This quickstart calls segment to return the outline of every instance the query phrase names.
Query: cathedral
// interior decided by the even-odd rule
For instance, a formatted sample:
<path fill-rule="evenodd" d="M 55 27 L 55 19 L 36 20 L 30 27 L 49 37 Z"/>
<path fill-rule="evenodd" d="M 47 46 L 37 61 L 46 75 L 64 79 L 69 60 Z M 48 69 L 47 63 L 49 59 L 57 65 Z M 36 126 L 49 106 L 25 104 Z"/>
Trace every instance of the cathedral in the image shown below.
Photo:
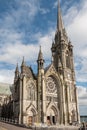
<path fill-rule="evenodd" d="M 75 73 L 73 57 L 73 46 L 68 37 L 65 29 L 64 26 L 61 13 L 60 4 L 59 2 L 58 4 L 57 23 L 57 27 L 53 43 L 52 44 L 51 50 L 52 54 L 52 61 L 50 65 L 45 68 L 44 69 L 44 64 L 45 58 L 44 60 L 43 55 L 41 47 L 40 48 L 37 59 L 37 74 L 34 74 L 32 68 L 26 65 L 24 58 L 23 59 L 21 66 L 21 72 L 19 72 L 19 69 L 18 65 L 16 66 L 15 73 L 13 89 L 13 94 L 12 92 L 13 100 L 13 108 L 14 118 L 18 120 L 20 125 L 21 124 L 28 125 L 39 124 L 43 123 L 49 125 L 58 125 L 62 124 L 66 125 L 74 122 L 78 122 L 81 120 L 79 119 L 78 102 L 77 91 L 75 77 Z"/>

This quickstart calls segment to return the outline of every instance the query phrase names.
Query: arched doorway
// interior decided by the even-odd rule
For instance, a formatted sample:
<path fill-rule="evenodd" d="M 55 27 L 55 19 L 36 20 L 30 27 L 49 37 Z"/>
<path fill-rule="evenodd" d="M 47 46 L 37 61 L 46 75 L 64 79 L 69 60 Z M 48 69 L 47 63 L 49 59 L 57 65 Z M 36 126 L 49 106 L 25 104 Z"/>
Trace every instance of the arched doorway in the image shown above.
<path fill-rule="evenodd" d="M 28 114 L 28 125 L 32 125 L 33 123 L 33 112 L 31 110 Z"/>
<path fill-rule="evenodd" d="M 61 92 L 62 94 L 62 88 L 63 86 L 59 76 L 57 73 L 54 72 L 56 72 L 54 66 L 50 65 L 52 66 L 48 69 L 51 70 L 49 74 L 49 70 L 46 74 L 45 82 L 46 88 L 46 96 L 47 106 L 47 110 L 46 114 L 47 124 L 53 124 L 55 125 L 56 123 L 59 124 L 61 123 L 63 119 L 62 120 L 63 116 L 63 109 L 62 105 L 63 107 L 62 100 L 63 100 L 62 97 L 63 99 Z M 59 108 L 61 108 L 60 113 L 59 112 Z M 61 119 L 60 117 L 61 114 Z"/>
<path fill-rule="evenodd" d="M 77 121 L 76 116 L 77 118 L 76 114 L 76 111 L 74 110 L 72 110 L 71 115 L 72 122 Z"/>
<path fill-rule="evenodd" d="M 28 113 L 27 119 L 27 123 L 29 126 L 34 125 L 32 124 L 36 122 L 36 112 L 33 108 L 29 110 Z"/>
<path fill-rule="evenodd" d="M 47 124 L 50 125 L 55 125 L 58 121 L 58 111 L 53 105 L 51 108 L 47 110 Z"/>

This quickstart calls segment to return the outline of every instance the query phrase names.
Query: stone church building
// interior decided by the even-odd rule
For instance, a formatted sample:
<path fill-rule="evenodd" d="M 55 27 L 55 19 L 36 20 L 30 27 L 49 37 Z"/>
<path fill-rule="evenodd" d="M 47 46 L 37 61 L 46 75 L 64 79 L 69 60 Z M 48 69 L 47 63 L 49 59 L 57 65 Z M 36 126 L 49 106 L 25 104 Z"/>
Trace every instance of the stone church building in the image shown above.
<path fill-rule="evenodd" d="M 63 23 L 61 13 L 60 5 L 58 2 L 57 27 L 54 40 L 52 44 L 51 50 L 52 54 L 52 61 L 50 65 L 48 67 L 44 68 L 44 60 L 42 51 L 40 46 L 40 48 L 39 53 L 37 59 L 37 71 L 38 71 L 37 75 L 35 75 L 31 67 L 27 66 L 24 60 L 24 57 L 21 66 L 21 72 L 19 72 L 18 64 L 15 71 L 14 83 L 13 96 L 13 106 L 14 118 L 19 120 L 20 125 L 21 124 L 30 125 L 37 123 L 41 124 L 42 123 L 48 124 L 49 125 L 54 124 L 52 125 L 59 124 L 63 124 L 65 125 L 71 123 L 75 121 L 79 122 L 78 101 L 77 95 L 77 91 L 75 77 L 75 72 L 73 58 L 73 46 L 69 40 Z"/>

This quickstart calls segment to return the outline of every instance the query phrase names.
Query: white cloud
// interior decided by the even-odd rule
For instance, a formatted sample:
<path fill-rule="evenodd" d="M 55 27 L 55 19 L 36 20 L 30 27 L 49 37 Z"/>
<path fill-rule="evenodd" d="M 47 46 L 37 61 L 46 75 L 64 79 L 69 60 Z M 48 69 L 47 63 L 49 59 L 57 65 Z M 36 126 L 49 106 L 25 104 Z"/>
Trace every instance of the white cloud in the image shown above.
<path fill-rule="evenodd" d="M 87 88 L 80 86 L 78 86 L 78 96 L 81 100 L 83 98 L 87 100 Z"/>
<path fill-rule="evenodd" d="M 67 25 L 67 30 L 69 35 L 72 40 L 74 47 L 75 51 L 75 55 L 82 57 L 87 57 L 87 52 L 86 54 L 87 48 L 87 44 L 86 46 L 87 40 L 87 35 L 86 37 L 87 31 L 87 1 L 86 1 L 82 3 L 79 3 L 83 5 L 81 9 L 77 9 L 79 8 L 75 6 L 76 7 L 71 7 L 68 12 L 66 16 L 64 17 L 67 17 L 66 20 L 68 22 Z"/>
<path fill-rule="evenodd" d="M 79 107 L 80 115 L 87 115 L 87 88 L 86 88 L 82 86 L 78 86 L 78 95 Z"/>
<path fill-rule="evenodd" d="M 12 84 L 11 83 L 13 84 L 14 71 L 15 70 L 11 70 L 4 69 L 0 70 L 0 82 Z"/>
<path fill-rule="evenodd" d="M 74 45 L 74 54 L 75 60 L 76 76 L 76 81 L 79 82 L 83 83 L 84 85 L 84 82 L 87 82 L 87 35 L 86 37 L 87 31 L 87 1 L 85 0 L 84 0 L 80 2 L 78 6 L 78 4 L 73 4 L 72 7 L 69 8 L 66 13 L 64 11 L 64 22 L 66 26 L 65 25 L 66 30 L 68 33 L 69 38 L 71 39 L 72 45 Z M 79 104 L 81 109 L 80 110 L 81 115 L 84 112 L 86 115 L 87 113 L 85 108 L 87 108 L 87 86 L 83 87 L 84 86 L 78 86 L 78 90 Z M 63 11 L 67 8 L 66 7 L 62 9 L 64 10 Z M 65 4 L 64 6 L 66 6 Z"/>
<path fill-rule="evenodd" d="M 87 1 L 84 0 L 80 2 L 78 7 L 78 3 L 77 5 L 73 5 L 73 6 L 69 8 L 65 16 L 64 15 L 64 20 L 66 24 L 66 29 L 68 33 L 69 38 L 70 38 L 72 43 L 74 46 L 74 52 L 76 68 L 78 68 L 80 65 L 80 69 L 76 69 L 76 78 L 79 83 L 79 81 L 82 82 L 87 82 L 87 35 L 86 37 L 87 31 Z"/>
<path fill-rule="evenodd" d="M 39 10 L 42 14 L 46 14 L 50 12 L 50 10 L 45 8 L 39 8 Z"/>
<path fill-rule="evenodd" d="M 39 50 L 39 46 L 41 43 L 44 49 L 43 50 L 45 53 L 46 51 L 46 56 L 49 57 L 47 51 L 47 49 L 49 45 L 47 47 L 47 43 L 51 41 L 51 36 L 48 35 L 50 34 L 45 34 L 43 37 L 41 33 L 39 33 L 35 34 L 31 34 L 31 38 L 34 39 L 36 39 L 38 41 L 37 44 L 34 45 L 30 43 L 26 45 L 23 42 L 23 37 L 25 36 L 25 32 L 21 31 L 21 32 L 18 31 L 17 26 L 20 26 L 18 25 L 22 23 L 20 22 L 24 22 L 25 25 L 26 23 L 27 22 L 29 23 L 26 25 L 29 25 L 34 18 L 34 17 L 41 8 L 41 11 L 44 13 L 46 13 L 48 11 L 44 9 L 39 7 L 39 2 L 38 0 L 34 0 L 30 1 L 28 0 L 22 1 L 24 0 L 19 1 L 15 0 L 15 4 L 17 4 L 18 8 L 16 10 L 13 8 L 12 8 L 10 13 L 9 11 L 5 14 L 4 15 L 5 17 L 1 20 L 2 26 L 0 30 L 0 38 L 1 42 L 0 55 L 0 60 L 1 62 L 5 62 L 14 64 L 19 59 L 22 59 L 19 57 L 25 56 L 26 58 L 26 60 L 34 61 L 35 60 Z M 23 27 L 26 28 L 25 26 Z M 44 12 L 45 10 L 46 12 Z M 27 27 L 28 29 L 28 26 Z"/>
<path fill-rule="evenodd" d="M 12 6 L 11 6 L 9 10 L 3 14 L 3 16 L 1 20 L 0 18 L 1 27 L 5 28 L 6 30 L 6 28 L 11 29 L 18 29 L 18 28 L 21 24 L 21 28 L 24 23 L 25 27 L 28 22 L 29 26 L 30 24 L 34 19 L 35 16 L 39 10 L 38 8 L 39 4 L 39 0 L 31 0 L 33 1 L 27 0 L 20 0 L 22 1 L 15 0 L 15 3 L 12 3 L 16 5 Z M 16 8 L 13 7 L 16 6 Z"/>
<path fill-rule="evenodd" d="M 80 57 L 76 57 L 75 64 L 76 72 L 75 70 L 76 74 L 76 80 L 79 82 L 87 82 L 87 59 L 85 58 Z"/>
<path fill-rule="evenodd" d="M 58 4 L 58 0 L 56 0 L 54 3 L 53 8 L 57 8 Z"/>
<path fill-rule="evenodd" d="M 49 31 L 44 35 L 39 32 L 34 35 L 33 33 L 31 36 L 31 38 L 35 39 L 37 41 L 36 44 L 28 43 L 30 44 L 23 44 L 23 42 L 22 40 L 25 34 L 24 32 L 20 32 L 16 29 L 19 25 L 24 23 L 25 24 L 24 29 L 28 28 L 28 26 L 26 27 L 27 21 L 29 24 L 27 25 L 31 26 L 30 25 L 34 19 L 34 18 L 38 11 L 41 11 L 41 13 L 45 14 L 49 12 L 49 10 L 45 10 L 44 8 L 40 8 L 39 5 L 38 0 L 21 0 L 19 1 L 15 0 L 17 3 L 19 8 L 17 10 L 13 9 L 12 8 L 12 12 L 5 14 L 5 16 L 0 22 L 2 26 L 0 30 L 0 38 L 1 42 L 0 49 L 0 62 L 3 62 L 11 64 L 15 64 L 18 62 L 20 66 L 22 58 L 24 55 L 27 62 L 29 61 L 32 65 L 33 62 L 34 64 L 37 59 L 39 50 L 39 46 L 41 45 L 44 58 L 46 60 L 50 59 L 51 62 L 51 50 L 50 50 L 52 42 L 52 38 L 54 38 L 55 30 L 53 29 L 49 29 Z M 76 68 L 78 68 L 80 64 L 80 68 L 78 69 L 76 69 L 76 78 L 78 82 L 87 82 L 87 35 L 86 37 L 87 31 L 87 1 L 83 0 L 85 1 L 78 5 L 82 8 L 80 10 L 77 5 L 75 6 L 70 7 L 67 13 L 64 17 L 65 25 L 66 25 L 66 29 L 74 47 L 75 57 L 75 64 Z M 14 75 L 14 69 L 8 70 L 1 67 L 0 72 L 0 82 L 13 83 Z M 86 88 L 82 86 L 78 86 L 78 89 L 79 103 L 81 106 L 87 104 L 87 90 Z M 57 2 L 59 1 L 55 1 L 54 6 L 53 8 L 57 7 Z"/>
<path fill-rule="evenodd" d="M 19 36 L 15 34 L 16 35 L 10 35 L 8 36 L 8 40 L 6 39 L 8 42 L 6 45 L 1 47 L 0 57 L 0 61 L 9 63 L 14 64 L 15 64 L 15 63 L 18 57 L 20 60 L 24 55 L 27 61 L 29 60 L 31 62 L 37 60 L 37 58 L 36 60 L 39 51 L 39 47 L 41 44 L 43 53 L 45 59 L 48 59 L 51 55 L 51 50 L 50 50 L 52 42 L 52 38 L 54 34 L 55 33 L 50 30 L 48 34 L 42 36 L 41 34 L 39 35 L 35 35 L 35 39 L 37 39 L 37 44 L 25 44 L 21 43 L 20 36 L 19 34 Z M 34 39 L 34 36 L 33 37 Z"/>
<path fill-rule="evenodd" d="M 18 32 L 17 27 L 21 21 L 25 23 L 26 25 L 26 22 L 29 22 L 29 25 L 34 19 L 34 17 L 40 9 L 39 2 L 36 2 L 39 0 L 34 0 L 30 1 L 28 0 L 22 1 L 24 0 L 19 1 L 15 0 L 17 3 L 19 7 L 17 10 L 14 9 L 13 8 L 11 14 L 7 13 L 3 20 L 2 24 L 1 24 L 3 28 L 0 29 L 0 39 L 2 44 L 0 46 L 0 61 L 9 63 L 14 64 L 19 61 L 20 62 L 22 58 L 22 56 L 25 56 L 26 61 L 32 62 L 37 60 L 37 57 L 39 49 L 39 45 L 43 46 L 42 47 L 42 51 L 44 55 L 44 58 L 47 59 L 49 58 L 51 61 L 51 50 L 50 50 L 52 42 L 52 38 L 54 37 L 55 30 L 53 29 L 50 30 L 44 35 L 39 32 L 38 33 L 34 35 L 33 33 L 31 36 L 31 38 L 37 40 L 36 44 L 29 43 L 28 45 L 23 44 L 23 38 L 25 34 L 24 32 Z M 70 7 L 67 13 L 64 17 L 64 21 L 66 22 L 67 20 L 66 27 L 67 29 L 65 30 L 68 30 L 68 34 L 71 39 L 72 43 L 74 46 L 75 58 L 76 66 L 79 66 L 80 63 L 81 67 L 78 72 L 78 70 L 76 70 L 76 77 L 77 81 L 87 81 L 86 76 L 87 78 L 87 62 L 86 64 L 87 58 L 87 44 L 86 46 L 87 40 L 86 36 L 87 32 L 87 19 L 86 21 L 87 13 L 87 1 L 85 1 L 81 3 L 82 4 L 78 6 L 82 8 L 80 10 L 77 5 L 75 6 Z M 82 59 L 79 63 L 77 59 L 80 57 Z M 58 1 L 55 1 L 54 6 L 56 7 Z M 28 17 L 27 19 L 27 15 L 28 12 Z"/>
<path fill-rule="evenodd" d="M 37 56 L 37 52 L 35 53 L 37 46 L 34 47 L 34 45 L 27 45 L 23 44 L 23 39 L 25 36 L 25 32 L 28 27 L 32 22 L 33 21 L 35 16 L 39 10 L 39 0 L 25 0 L 17 1 L 19 0 L 14 0 L 14 5 L 11 5 L 10 9 L 3 13 L 3 17 L 0 18 L 0 64 L 7 63 L 9 64 L 9 66 L 12 64 L 16 64 L 18 62 L 22 63 L 21 62 L 23 56 L 26 56 L 29 61 L 29 57 L 30 57 L 30 61 L 35 60 L 34 58 L 36 54 Z M 14 71 L 10 68 L 10 70 L 7 69 L 9 68 L 4 68 L 5 65 L 1 65 L 0 70 L 0 82 L 6 82 L 10 83 L 14 82 L 12 81 L 14 73 Z"/>
<path fill-rule="evenodd" d="M 16 38 L 19 38 L 14 40 L 14 37 L 17 35 L 13 35 L 13 37 L 11 37 L 11 39 L 8 38 L 9 40 L 7 40 L 11 42 L 9 44 L 9 42 L 4 46 L 1 47 L 0 57 L 0 61 L 3 62 L 10 64 L 8 65 L 13 64 L 13 65 L 16 64 L 18 62 L 20 67 L 22 59 L 23 56 L 25 56 L 25 61 L 30 63 L 30 65 L 35 62 L 36 65 L 38 63 L 34 61 L 38 61 L 37 60 L 39 51 L 39 47 L 41 44 L 44 59 L 46 60 L 50 59 L 48 60 L 51 61 L 51 50 L 50 50 L 52 42 L 52 37 L 54 36 L 54 32 L 51 28 L 48 33 L 44 35 L 43 35 L 40 33 L 36 34 L 34 38 L 34 35 L 33 38 L 37 39 L 37 43 L 35 44 L 25 44 L 21 43 L 20 38 L 20 34 L 19 37 Z M 12 80 L 14 73 L 14 72 L 12 73 L 13 70 L 7 70 L 9 69 L 5 70 L 7 69 L 3 70 L 1 68 L 0 73 L 0 82 L 6 82 L 10 83 L 11 82 L 12 84 Z M 14 43 L 11 41 L 12 38 L 14 42 Z M 5 78 L 8 77 L 7 79 Z M 47 60 L 46 62 L 48 62 Z"/>

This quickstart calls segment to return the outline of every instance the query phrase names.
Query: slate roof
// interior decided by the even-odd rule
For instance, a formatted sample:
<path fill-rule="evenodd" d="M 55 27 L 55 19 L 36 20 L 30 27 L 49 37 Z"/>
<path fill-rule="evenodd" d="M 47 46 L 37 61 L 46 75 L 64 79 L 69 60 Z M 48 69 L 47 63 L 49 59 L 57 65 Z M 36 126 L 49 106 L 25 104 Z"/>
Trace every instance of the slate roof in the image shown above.
<path fill-rule="evenodd" d="M 12 85 L 10 84 L 4 83 L 0 83 L 0 94 L 9 95 L 11 94 L 11 89 Z"/>

